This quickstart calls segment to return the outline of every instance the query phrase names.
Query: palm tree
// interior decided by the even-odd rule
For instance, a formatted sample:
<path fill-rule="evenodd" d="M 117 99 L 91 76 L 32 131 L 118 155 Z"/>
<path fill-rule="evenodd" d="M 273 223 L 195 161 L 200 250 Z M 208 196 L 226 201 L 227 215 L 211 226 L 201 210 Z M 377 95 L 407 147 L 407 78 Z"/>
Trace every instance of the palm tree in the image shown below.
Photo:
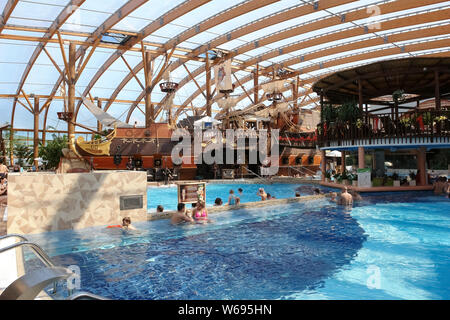
<path fill-rule="evenodd" d="M 17 162 L 18 165 L 22 166 L 25 164 L 23 163 L 31 164 L 33 161 L 33 153 L 32 149 L 24 144 L 20 143 L 15 143 L 13 152 L 16 157 L 18 161 Z"/>

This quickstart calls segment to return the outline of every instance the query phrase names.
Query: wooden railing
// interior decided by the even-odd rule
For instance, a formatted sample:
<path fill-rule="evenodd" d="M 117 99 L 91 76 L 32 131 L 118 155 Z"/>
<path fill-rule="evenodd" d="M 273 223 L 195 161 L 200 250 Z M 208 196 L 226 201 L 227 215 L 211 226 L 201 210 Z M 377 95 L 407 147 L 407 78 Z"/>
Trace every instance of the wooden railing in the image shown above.
<path fill-rule="evenodd" d="M 446 110 L 420 111 L 401 113 L 396 118 L 395 114 L 389 113 L 370 115 L 366 116 L 356 122 L 348 123 L 336 122 L 324 123 L 318 124 L 318 142 L 321 147 L 336 146 L 340 146 L 344 144 L 351 145 L 357 144 L 364 140 L 364 144 L 378 144 L 382 143 L 389 144 L 404 144 L 422 142 L 426 142 L 435 143 L 450 138 L 450 111 Z"/>

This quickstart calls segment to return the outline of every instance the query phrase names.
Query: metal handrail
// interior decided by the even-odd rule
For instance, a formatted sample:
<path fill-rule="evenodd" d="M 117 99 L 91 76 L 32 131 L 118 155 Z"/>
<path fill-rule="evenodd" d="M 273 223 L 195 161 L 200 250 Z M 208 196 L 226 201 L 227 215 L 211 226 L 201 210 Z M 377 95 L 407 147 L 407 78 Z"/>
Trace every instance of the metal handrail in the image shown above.
<path fill-rule="evenodd" d="M 8 246 L 1 248 L 0 249 L 0 254 L 9 250 L 24 246 L 30 247 L 33 251 L 44 264 L 49 267 L 55 267 L 54 263 L 52 262 L 50 258 L 43 250 L 40 246 L 32 242 L 26 241 L 21 241 L 23 242 L 18 242 Z"/>
<path fill-rule="evenodd" d="M 315 172 L 309 169 L 304 167 L 300 167 L 299 169 L 291 166 L 288 166 L 288 168 L 293 169 L 293 170 L 305 175 L 308 174 L 312 177 L 317 174 Z M 308 171 L 305 173 L 304 171 Z M 303 170 L 304 170 L 303 172 L 302 170 Z"/>
<path fill-rule="evenodd" d="M 25 237 L 19 234 L 8 234 L 10 235 L 0 236 L 0 240 L 3 240 L 8 238 L 12 238 L 14 237 L 19 238 L 23 241 L 27 241 L 29 240 Z"/>
<path fill-rule="evenodd" d="M 68 297 L 66 300 L 77 300 L 85 298 L 89 298 L 93 300 L 108 300 L 110 299 L 86 292 L 78 292 Z"/>
<path fill-rule="evenodd" d="M 257 174 L 251 170 L 247 167 L 245 165 L 246 170 L 248 171 L 257 177 L 265 181 L 270 184 L 273 184 L 273 182 L 268 179 L 261 176 Z"/>

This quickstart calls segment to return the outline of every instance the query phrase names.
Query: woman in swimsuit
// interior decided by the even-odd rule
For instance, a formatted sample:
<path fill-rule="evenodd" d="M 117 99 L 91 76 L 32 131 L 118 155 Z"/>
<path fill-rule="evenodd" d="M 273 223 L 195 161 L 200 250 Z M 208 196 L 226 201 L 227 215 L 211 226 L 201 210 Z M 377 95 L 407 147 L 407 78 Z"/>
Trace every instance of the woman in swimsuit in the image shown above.
<path fill-rule="evenodd" d="M 194 210 L 193 215 L 194 218 L 197 223 L 205 223 L 210 222 L 208 218 L 208 212 L 206 208 L 205 203 L 198 201 Z"/>

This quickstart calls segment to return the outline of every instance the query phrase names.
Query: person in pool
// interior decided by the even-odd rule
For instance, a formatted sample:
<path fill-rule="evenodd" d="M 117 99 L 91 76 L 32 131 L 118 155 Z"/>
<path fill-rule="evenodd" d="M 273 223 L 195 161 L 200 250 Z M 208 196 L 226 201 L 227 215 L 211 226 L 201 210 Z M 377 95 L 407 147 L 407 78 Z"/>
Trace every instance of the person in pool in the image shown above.
<path fill-rule="evenodd" d="M 276 197 L 271 195 L 270 193 L 267 193 L 267 200 L 271 200 L 276 199 Z"/>
<path fill-rule="evenodd" d="M 352 196 L 353 201 L 361 201 L 362 199 L 361 195 L 357 192 L 351 189 L 347 192 Z"/>
<path fill-rule="evenodd" d="M 129 217 L 124 217 L 122 221 L 122 229 L 125 230 L 136 230 L 136 228 L 134 228 L 131 224 L 131 218 Z"/>
<path fill-rule="evenodd" d="M 198 223 L 206 223 L 211 222 L 208 218 L 208 211 L 207 211 L 205 203 L 201 201 L 197 202 L 196 206 L 193 212 L 193 216 L 194 220 Z"/>
<path fill-rule="evenodd" d="M 158 205 L 156 209 L 156 212 L 159 213 L 163 213 L 164 209 L 165 208 L 161 205 Z"/>
<path fill-rule="evenodd" d="M 261 201 L 263 201 L 267 200 L 267 195 L 263 188 L 259 188 L 257 194 L 257 196 L 261 197 Z"/>
<path fill-rule="evenodd" d="M 189 215 L 187 211 L 184 203 L 178 203 L 177 208 L 177 212 L 173 213 L 171 219 L 171 224 L 176 225 L 178 225 L 184 223 L 194 223 L 195 221 Z"/>
<path fill-rule="evenodd" d="M 338 204 L 345 205 L 352 205 L 353 203 L 353 198 L 352 196 L 348 191 L 347 187 L 344 187 L 343 191 L 340 195 L 338 202 Z"/>
<path fill-rule="evenodd" d="M 330 193 L 325 196 L 329 197 L 331 202 L 336 202 L 337 204 L 337 193 L 335 192 L 328 192 Z"/>
<path fill-rule="evenodd" d="M 214 204 L 214 206 L 222 206 L 223 202 L 221 198 L 216 198 Z"/>
<path fill-rule="evenodd" d="M 242 188 L 238 188 L 238 192 L 239 196 L 242 196 L 243 194 L 243 189 Z"/>
<path fill-rule="evenodd" d="M 433 184 L 433 190 L 435 194 L 439 195 L 444 193 L 444 189 L 447 183 L 447 178 L 441 176 L 437 178 L 437 179 Z"/>
<path fill-rule="evenodd" d="M 229 192 L 228 205 L 239 205 L 240 201 L 240 198 L 234 195 L 234 190 L 230 190 Z"/>

